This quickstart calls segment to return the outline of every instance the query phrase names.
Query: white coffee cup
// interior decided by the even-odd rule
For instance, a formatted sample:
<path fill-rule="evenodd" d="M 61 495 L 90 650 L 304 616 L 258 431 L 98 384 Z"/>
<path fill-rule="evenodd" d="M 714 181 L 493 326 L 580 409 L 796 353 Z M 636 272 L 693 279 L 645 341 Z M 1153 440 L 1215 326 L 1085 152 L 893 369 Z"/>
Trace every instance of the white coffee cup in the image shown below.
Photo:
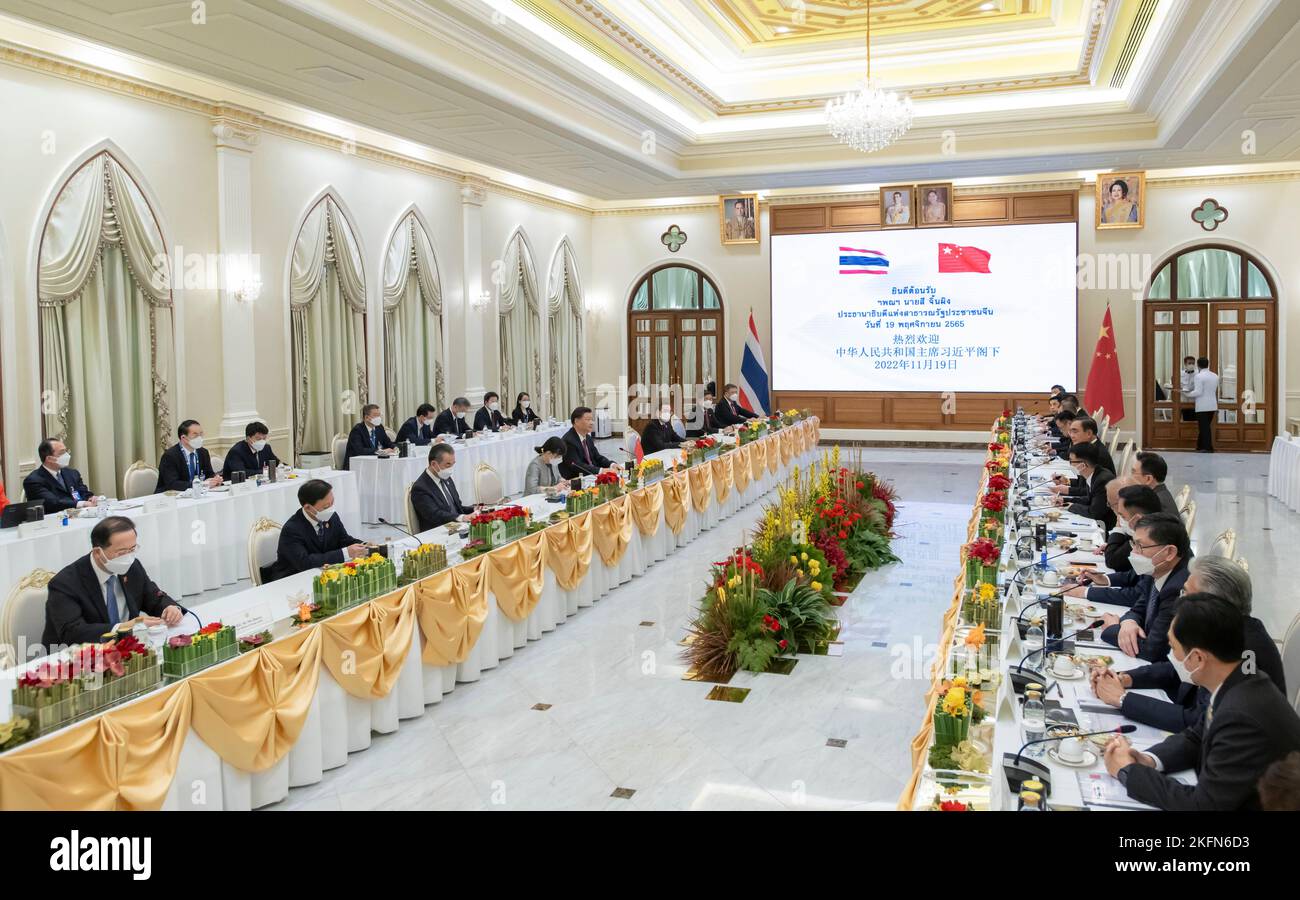
<path fill-rule="evenodd" d="M 1058 746 L 1058 754 L 1060 758 L 1068 762 L 1074 763 L 1081 762 L 1084 757 L 1084 747 L 1082 739 L 1075 737 L 1070 737 L 1061 741 Z"/>
<path fill-rule="evenodd" d="M 1078 546 L 1080 550 L 1091 552 L 1095 546 L 1093 538 L 1090 536 L 1080 536 L 1078 540 Z"/>
<path fill-rule="evenodd" d="M 1040 580 L 1044 584 L 1050 586 L 1056 586 L 1060 584 L 1060 576 L 1057 570 L 1050 568 L 1041 574 Z"/>
<path fill-rule="evenodd" d="M 1076 670 L 1075 664 L 1072 658 L 1067 654 L 1059 654 L 1054 658 L 1052 668 L 1054 673 L 1063 677 L 1071 677 L 1075 674 Z"/>

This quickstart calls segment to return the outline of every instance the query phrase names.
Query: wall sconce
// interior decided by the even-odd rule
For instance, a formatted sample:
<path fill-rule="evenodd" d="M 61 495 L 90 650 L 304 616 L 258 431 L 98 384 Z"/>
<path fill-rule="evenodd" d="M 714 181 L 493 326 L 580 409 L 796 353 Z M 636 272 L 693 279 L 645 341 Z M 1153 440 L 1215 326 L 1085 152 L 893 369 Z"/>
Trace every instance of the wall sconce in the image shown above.
<path fill-rule="evenodd" d="M 481 291 L 475 296 L 471 298 L 471 308 L 476 311 L 481 311 L 486 309 L 492 304 L 492 296 L 490 291 Z"/>
<path fill-rule="evenodd" d="M 260 296 L 262 288 L 262 282 L 256 276 L 252 276 L 243 279 L 235 293 L 236 299 L 241 302 L 250 303 L 255 302 Z"/>

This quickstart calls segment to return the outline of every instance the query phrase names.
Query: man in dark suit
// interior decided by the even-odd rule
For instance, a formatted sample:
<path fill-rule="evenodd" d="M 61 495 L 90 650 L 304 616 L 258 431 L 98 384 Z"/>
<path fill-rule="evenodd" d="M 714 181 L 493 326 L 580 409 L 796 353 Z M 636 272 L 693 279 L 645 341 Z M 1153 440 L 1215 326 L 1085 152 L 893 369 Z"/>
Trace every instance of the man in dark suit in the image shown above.
<path fill-rule="evenodd" d="M 563 436 L 565 447 L 565 456 L 559 467 L 560 475 L 565 478 L 576 478 L 585 475 L 594 475 L 609 467 L 618 471 L 622 467 L 600 454 L 593 439 L 594 425 L 594 415 L 591 409 L 583 405 L 574 409 L 571 414 L 571 427 Z"/>
<path fill-rule="evenodd" d="M 1106 567 L 1116 572 L 1132 572 L 1130 558 L 1134 533 L 1134 523 L 1147 515 L 1161 512 L 1160 502 L 1154 491 L 1142 485 L 1127 483 L 1131 480 L 1117 477 L 1107 485 L 1108 499 L 1117 519 L 1116 526 L 1109 531 L 1103 553 Z"/>
<path fill-rule="evenodd" d="M 706 436 L 721 430 L 716 418 L 715 398 L 711 385 L 704 389 L 702 400 L 696 407 L 691 419 L 691 428 L 686 429 L 686 437 L 693 438 Z"/>
<path fill-rule="evenodd" d="M 417 531 L 424 531 L 454 521 L 465 521 L 475 508 L 463 504 L 451 476 L 455 462 L 455 451 L 446 443 L 433 446 L 430 451 L 428 467 L 411 487 L 411 501 L 415 511 L 417 520 L 415 524 Z"/>
<path fill-rule="evenodd" d="M 484 395 L 482 407 L 476 412 L 473 428 L 476 432 L 487 430 L 495 432 L 511 429 L 510 422 L 501 415 L 500 410 L 499 395 L 495 392 L 488 392 Z"/>
<path fill-rule="evenodd" d="M 159 462 L 159 477 L 154 493 L 161 493 L 168 490 L 182 491 L 191 487 L 195 478 L 201 478 L 210 488 L 222 484 L 222 477 L 213 472 L 209 451 L 204 448 L 204 429 L 197 420 L 184 420 L 177 429 L 179 442 L 164 452 Z"/>
<path fill-rule="evenodd" d="M 1101 465 L 1096 443 L 1071 445 L 1070 462 L 1078 477 L 1067 485 L 1053 485 L 1052 490 L 1059 492 L 1054 501 L 1057 506 L 1069 503 L 1068 510 L 1073 514 L 1100 521 L 1108 531 L 1116 525 L 1116 516 L 1107 503 L 1106 487 L 1114 478 L 1113 472 Z"/>
<path fill-rule="evenodd" d="M 717 406 L 715 412 L 718 425 L 725 426 L 743 424 L 746 420 L 755 418 L 757 414 L 741 406 L 738 401 L 739 393 L 736 384 L 725 384 L 723 391 L 723 399 Z"/>
<path fill-rule="evenodd" d="M 1210 698 L 1207 690 L 1182 681 L 1173 665 L 1167 659 L 1118 674 L 1107 668 L 1095 668 L 1090 675 L 1094 693 L 1104 702 L 1119 709 L 1126 718 L 1174 733 L 1195 725 L 1204 714 Z M 1284 667 L 1277 645 L 1261 621 L 1252 616 L 1252 587 L 1249 575 L 1235 563 L 1224 557 L 1211 556 L 1194 558 L 1189 565 L 1189 575 L 1184 586 L 1184 594 L 1208 594 L 1228 600 L 1243 616 L 1245 658 L 1251 662 L 1242 666 L 1249 672 L 1261 671 L 1287 696 Z M 1169 701 L 1128 690 L 1144 688 L 1164 690 Z"/>
<path fill-rule="evenodd" d="M 677 449 L 684 446 L 671 426 L 672 418 L 672 407 L 664 403 L 657 414 L 657 417 L 649 422 L 645 427 L 640 438 L 645 453 L 650 454 L 666 449 Z M 693 446 L 693 441 L 687 443 Z"/>
<path fill-rule="evenodd" d="M 1100 455 L 1100 467 L 1115 473 L 1115 464 L 1109 450 L 1099 438 L 1097 421 L 1089 417 L 1076 414 L 1074 419 L 1069 423 L 1069 432 L 1071 445 L 1092 444 L 1097 447 Z"/>
<path fill-rule="evenodd" d="M 85 484 L 79 472 L 69 467 L 71 456 L 63 442 L 56 439 L 40 441 L 37 452 L 42 465 L 26 476 L 23 482 L 27 502 L 41 501 L 46 514 L 72 509 L 97 506 L 97 500 L 90 488 Z"/>
<path fill-rule="evenodd" d="M 1131 655 L 1154 663 L 1168 654 L 1168 626 L 1173 614 L 1173 607 L 1187 579 L 1190 554 L 1189 537 L 1180 519 L 1161 513 L 1145 517 L 1137 523 L 1131 557 L 1132 572 L 1110 574 L 1088 572 L 1081 576 L 1090 585 L 1070 589 L 1068 596 L 1085 598 L 1091 601 L 1131 607 L 1122 618 L 1105 613 L 1102 639 Z"/>
<path fill-rule="evenodd" d="M 432 429 L 435 435 L 446 434 L 452 434 L 459 438 L 471 433 L 473 429 L 465 420 L 470 404 L 466 398 L 458 397 L 453 400 L 451 407 L 438 414 Z"/>
<path fill-rule="evenodd" d="M 183 610 L 149 578 L 136 556 L 137 537 L 134 523 L 127 517 L 111 516 L 96 523 L 91 532 L 91 552 L 65 567 L 49 582 L 43 641 L 50 652 L 58 645 L 98 642 L 109 631 L 128 630 L 137 618 L 142 616 L 160 619 L 169 626 L 179 624 Z"/>
<path fill-rule="evenodd" d="M 334 499 L 330 483 L 321 479 L 310 479 L 298 489 L 298 499 L 301 507 L 282 526 L 278 543 L 277 558 L 268 572 L 272 579 L 280 579 L 297 573 L 369 555 L 370 551 L 366 545 L 349 534 L 334 510 Z"/>
<path fill-rule="evenodd" d="M 1204 715 L 1193 725 L 1143 752 L 1135 750 L 1123 736 L 1112 738 L 1105 751 L 1106 770 L 1124 784 L 1130 797 L 1163 810 L 1228 811 L 1260 809 L 1257 783 L 1272 763 L 1300 749 L 1300 718 L 1277 686 L 1263 673 L 1247 673 L 1242 664 L 1244 627 L 1241 612 L 1226 599 L 1207 594 L 1185 595 L 1170 625 L 1170 661 L 1180 679 L 1208 691 L 1211 698 Z M 1194 768 L 1198 783 L 1188 786 L 1169 776 L 1174 773 Z"/>
<path fill-rule="evenodd" d="M 1054 416 L 1055 434 L 1059 437 L 1054 441 L 1049 441 L 1047 445 L 1048 453 L 1062 459 L 1068 459 L 1068 454 L 1071 441 L 1069 428 L 1074 419 L 1074 413 L 1063 409 Z"/>
<path fill-rule="evenodd" d="M 349 469 L 351 458 L 358 456 L 391 456 L 395 446 L 382 426 L 382 417 L 377 404 L 366 404 L 362 410 L 362 421 L 353 427 L 348 439 L 343 466 L 345 470 Z"/>
<path fill-rule="evenodd" d="M 435 436 L 433 425 L 435 410 L 431 404 L 423 403 L 418 406 L 416 416 L 405 421 L 399 429 L 397 436 L 397 443 L 407 441 L 413 445 L 421 446 L 431 444 Z"/>
<path fill-rule="evenodd" d="M 267 437 L 269 430 L 266 424 L 259 421 L 255 421 L 248 424 L 245 429 L 246 439 L 232 446 L 226 455 L 221 478 L 228 481 L 235 472 L 242 471 L 249 478 L 255 478 L 268 466 L 278 466 L 280 461 L 268 444 Z"/>
<path fill-rule="evenodd" d="M 1167 462 L 1158 454 L 1147 450 L 1136 454 L 1130 474 L 1138 484 L 1142 484 L 1153 489 L 1160 499 L 1162 511 L 1176 515 L 1180 514 L 1176 502 L 1165 482 L 1168 470 Z"/>

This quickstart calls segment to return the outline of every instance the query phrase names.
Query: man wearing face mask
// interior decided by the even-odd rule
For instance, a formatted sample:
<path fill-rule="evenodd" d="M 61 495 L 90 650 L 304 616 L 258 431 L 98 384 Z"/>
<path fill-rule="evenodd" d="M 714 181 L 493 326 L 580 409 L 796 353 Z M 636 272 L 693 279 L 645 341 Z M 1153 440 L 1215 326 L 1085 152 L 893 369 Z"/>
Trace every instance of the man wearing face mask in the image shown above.
<path fill-rule="evenodd" d="M 455 521 L 466 521 L 475 508 L 462 503 L 452 477 L 456 454 L 450 445 L 441 444 L 431 447 L 426 470 L 412 485 L 410 497 L 417 517 L 416 531 L 424 531 Z"/>
<path fill-rule="evenodd" d="M 62 569 L 49 583 L 42 640 L 50 651 L 57 645 L 100 642 L 104 634 L 117 630 L 129 630 L 138 618 L 151 625 L 160 620 L 168 626 L 179 624 L 183 610 L 150 579 L 137 558 L 137 537 L 134 523 L 127 517 L 111 516 L 96 523 L 90 534 L 91 552 Z"/>
<path fill-rule="evenodd" d="M 38 447 L 38 456 L 42 464 L 26 476 L 23 485 L 27 502 L 41 501 L 47 514 L 64 510 L 97 506 L 97 500 L 77 470 L 70 468 L 71 455 L 62 441 L 55 439 L 41 441 Z"/>
<path fill-rule="evenodd" d="M 463 397 L 458 397 L 453 400 L 452 405 L 437 416 L 433 426 L 434 435 L 450 434 L 460 438 L 472 432 L 470 424 L 465 421 L 470 405 L 469 401 Z"/>
<path fill-rule="evenodd" d="M 238 471 L 244 472 L 248 478 L 253 478 L 260 474 L 266 466 L 279 466 L 279 461 L 267 440 L 269 429 L 265 423 L 256 421 L 248 424 L 245 429 L 246 439 L 232 446 L 225 457 L 222 474 L 223 480 L 230 480 L 233 474 Z"/>
<path fill-rule="evenodd" d="M 716 419 L 715 398 L 712 383 L 703 390 L 702 399 L 696 408 L 691 420 L 694 426 L 697 422 L 699 426 L 686 429 L 685 434 L 687 438 L 704 437 L 719 431 L 720 427 Z"/>
<path fill-rule="evenodd" d="M 1128 654 L 1149 661 L 1161 660 L 1168 651 L 1168 627 L 1175 603 L 1188 577 L 1188 563 L 1191 553 L 1187 533 L 1179 517 L 1160 513 L 1144 517 L 1136 524 L 1130 557 L 1132 571 L 1107 574 L 1086 571 L 1081 577 L 1084 584 L 1067 592 L 1067 596 L 1084 598 L 1092 601 L 1130 607 L 1130 611 L 1122 617 L 1106 614 L 1102 616 L 1105 626 L 1101 638 Z"/>
<path fill-rule="evenodd" d="M 1074 444 L 1070 450 L 1070 463 L 1077 476 L 1069 487 L 1074 493 L 1059 495 L 1053 499 L 1056 506 L 1068 505 L 1068 510 L 1073 514 L 1100 521 L 1107 531 L 1115 526 L 1117 517 L 1106 502 L 1106 487 L 1114 478 L 1113 472 L 1103 467 L 1096 444 Z"/>
<path fill-rule="evenodd" d="M 1181 680 L 1175 666 L 1167 659 L 1126 671 L 1116 672 L 1104 667 L 1094 668 L 1089 675 L 1095 695 L 1105 703 L 1118 708 L 1126 718 L 1174 733 L 1193 726 L 1204 715 L 1209 699 L 1209 691 Z M 1254 668 L 1268 676 L 1286 696 L 1287 692 L 1284 666 L 1276 643 L 1260 620 L 1252 616 L 1252 587 L 1249 575 L 1234 562 L 1224 557 L 1198 557 L 1190 563 L 1183 594 L 1208 594 L 1227 600 L 1242 613 L 1245 658 L 1249 658 Z M 1130 689 L 1159 689 L 1164 691 L 1169 700 L 1146 695 Z"/>
<path fill-rule="evenodd" d="M 347 532 L 334 507 L 334 497 L 330 483 L 321 479 L 312 479 L 305 482 L 298 490 L 299 509 L 283 525 L 278 542 L 277 559 L 268 572 L 272 580 L 282 578 L 305 571 L 366 556 L 370 553 L 369 548 Z"/>
<path fill-rule="evenodd" d="M 757 414 L 746 409 L 739 404 L 739 392 L 736 384 L 725 384 L 723 392 L 723 400 L 718 405 L 715 411 L 717 422 L 722 426 L 726 426 L 742 424 L 749 419 L 754 418 Z"/>
<path fill-rule="evenodd" d="M 680 439 L 672 427 L 672 407 L 665 404 L 660 409 L 656 418 L 646 425 L 641 436 L 644 453 L 649 454 L 665 449 L 692 448 L 694 443 L 689 441 L 684 444 Z"/>
<path fill-rule="evenodd" d="M 500 412 L 500 406 L 499 395 L 494 392 L 487 392 L 483 399 L 483 405 L 476 413 L 473 428 L 474 432 L 488 430 L 495 432 L 509 430 L 511 426 Z"/>
<path fill-rule="evenodd" d="M 366 404 L 362 410 L 362 421 L 353 427 L 348 439 L 343 466 L 345 470 L 349 469 L 350 459 L 357 456 L 391 456 L 395 451 L 395 446 L 382 425 L 382 418 L 378 404 Z"/>
<path fill-rule="evenodd" d="M 406 420 L 399 429 L 397 436 L 397 442 L 407 441 L 413 445 L 421 446 L 431 444 L 434 438 L 432 426 L 435 415 L 435 409 L 431 404 L 423 403 L 418 406 L 415 416 Z"/>
<path fill-rule="evenodd" d="M 1233 604 L 1221 597 L 1200 593 L 1183 596 L 1170 626 L 1168 660 L 1182 681 L 1205 689 L 1210 696 L 1203 716 L 1189 727 L 1140 753 L 1122 736 L 1113 736 L 1105 751 L 1106 770 L 1125 786 L 1130 797 L 1163 810 L 1230 811 L 1260 809 L 1257 782 L 1273 763 L 1300 749 L 1300 717 L 1268 675 L 1247 670 L 1242 661 L 1245 649 L 1242 614 Z M 1196 771 L 1198 783 L 1189 786 L 1169 776 L 1188 769 Z"/>
<path fill-rule="evenodd" d="M 1132 539 L 1135 533 L 1133 525 L 1144 516 L 1162 512 L 1160 502 L 1154 491 L 1142 485 L 1132 484 L 1130 479 L 1115 478 L 1107 486 L 1109 498 L 1113 488 L 1114 495 L 1112 506 L 1117 518 L 1116 526 L 1109 532 L 1103 554 L 1106 567 L 1116 572 L 1132 572 L 1132 567 L 1129 560 L 1132 550 Z"/>
<path fill-rule="evenodd" d="M 195 420 L 184 420 L 177 429 L 179 442 L 164 452 L 159 462 L 159 476 L 155 494 L 169 490 L 182 491 L 191 487 L 195 478 L 201 478 L 209 488 L 222 484 L 222 477 L 213 472 L 209 451 L 204 448 L 204 428 Z"/>

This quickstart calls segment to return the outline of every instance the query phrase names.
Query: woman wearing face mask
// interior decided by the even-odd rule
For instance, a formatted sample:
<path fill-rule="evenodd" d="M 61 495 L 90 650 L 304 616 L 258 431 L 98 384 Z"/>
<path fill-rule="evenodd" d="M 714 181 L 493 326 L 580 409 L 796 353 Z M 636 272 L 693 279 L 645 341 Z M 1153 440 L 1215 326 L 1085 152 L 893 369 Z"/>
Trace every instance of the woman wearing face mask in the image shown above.
<path fill-rule="evenodd" d="M 664 403 L 660 408 L 655 419 L 648 423 L 645 427 L 641 437 L 644 453 L 648 454 L 667 449 L 678 449 L 684 446 L 672 426 L 672 407 Z M 686 442 L 687 449 L 693 446 L 693 442 Z"/>
<path fill-rule="evenodd" d="M 523 425 L 533 427 L 540 421 L 540 417 L 531 409 L 531 399 L 527 392 L 519 392 L 516 403 L 511 419 L 515 425 Z"/>
<path fill-rule="evenodd" d="M 484 395 L 482 407 L 476 413 L 474 424 L 474 431 L 479 432 L 486 430 L 496 432 L 510 429 L 510 424 L 500 412 L 500 404 L 499 395 L 495 392 L 489 392 Z"/>
<path fill-rule="evenodd" d="M 526 470 L 524 495 L 540 493 L 547 487 L 556 487 L 560 493 L 567 493 L 570 487 L 569 481 L 560 478 L 557 467 L 564 457 L 565 449 L 564 442 L 558 437 L 550 437 L 539 447 L 535 448 L 538 456 L 529 462 Z"/>

